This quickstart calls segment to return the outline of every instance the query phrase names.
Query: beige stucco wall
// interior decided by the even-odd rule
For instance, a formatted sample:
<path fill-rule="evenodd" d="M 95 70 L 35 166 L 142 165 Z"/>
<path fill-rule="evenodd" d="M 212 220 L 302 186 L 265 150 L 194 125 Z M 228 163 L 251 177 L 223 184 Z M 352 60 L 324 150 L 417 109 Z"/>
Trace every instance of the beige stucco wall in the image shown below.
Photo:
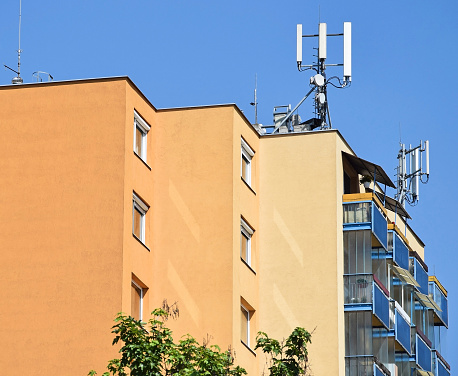
<path fill-rule="evenodd" d="M 260 186 L 260 270 L 260 307 L 259 328 L 279 340 L 290 334 L 295 327 L 300 326 L 313 332 L 312 343 L 309 347 L 309 364 L 314 375 L 344 375 L 344 339 L 343 294 L 342 205 L 343 179 L 341 150 L 350 151 L 337 132 L 331 131 L 292 135 L 267 137 L 261 139 Z M 265 363 L 265 359 L 260 357 L 261 368 Z"/>

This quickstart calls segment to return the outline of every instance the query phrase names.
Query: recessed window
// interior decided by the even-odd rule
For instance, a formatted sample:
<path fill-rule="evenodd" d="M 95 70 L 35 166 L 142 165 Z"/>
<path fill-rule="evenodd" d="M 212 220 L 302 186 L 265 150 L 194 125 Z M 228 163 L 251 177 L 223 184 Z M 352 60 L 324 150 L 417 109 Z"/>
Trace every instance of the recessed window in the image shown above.
<path fill-rule="evenodd" d="M 241 142 L 241 176 L 246 183 L 251 186 L 251 179 L 252 171 L 251 167 L 252 163 L 252 159 L 254 155 L 254 152 L 242 137 Z"/>
<path fill-rule="evenodd" d="M 145 243 L 145 221 L 146 213 L 149 207 L 134 193 L 133 196 L 133 222 L 132 231 L 134 236 L 143 243 Z"/>
<path fill-rule="evenodd" d="M 251 267 L 251 239 L 254 232 L 254 231 L 242 218 L 241 220 L 241 233 L 240 256 L 243 261 L 248 265 Z"/>
<path fill-rule="evenodd" d="M 150 126 L 146 122 L 145 120 L 141 118 L 139 114 L 135 110 L 134 112 L 134 151 L 146 164 L 147 154 L 147 134 L 150 130 Z"/>
<path fill-rule="evenodd" d="M 241 340 L 246 346 L 250 347 L 250 343 L 252 319 L 255 311 L 242 297 L 241 299 Z"/>
<path fill-rule="evenodd" d="M 247 309 L 242 305 L 241 306 L 241 339 L 249 348 L 250 344 L 250 340 L 249 342 L 250 336 L 250 311 Z"/>
<path fill-rule="evenodd" d="M 137 320 L 142 320 L 143 305 L 144 289 L 138 284 L 134 281 L 132 279 L 131 284 L 131 316 Z"/>

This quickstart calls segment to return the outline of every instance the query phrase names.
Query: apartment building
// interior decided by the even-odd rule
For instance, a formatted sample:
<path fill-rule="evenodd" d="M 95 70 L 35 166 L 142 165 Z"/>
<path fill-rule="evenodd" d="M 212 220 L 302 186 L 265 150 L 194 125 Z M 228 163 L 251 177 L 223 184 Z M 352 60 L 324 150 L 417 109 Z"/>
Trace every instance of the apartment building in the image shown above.
<path fill-rule="evenodd" d="M 264 354 L 254 351 L 256 333 L 261 330 L 276 338 L 286 337 L 297 325 L 314 332 L 308 354 L 313 375 L 423 375 L 448 376 L 451 369 L 441 355 L 441 335 L 448 325 L 447 292 L 435 276 L 428 277 L 423 243 L 404 219 L 410 217 L 402 206 L 380 192 L 393 184 L 381 167 L 358 157 L 337 130 L 269 134 L 251 124 L 235 105 L 156 109 L 128 77 L 100 79 L 42 83 L 0 87 L 0 157 L 2 180 L 0 241 L 2 245 L 0 334 L 6 339 L 0 357 L 5 374 L 86 374 L 91 368 L 102 372 L 108 361 L 118 355 L 110 331 L 116 313 L 122 311 L 144 320 L 164 299 L 179 306 L 180 319 L 169 322 L 177 337 L 189 333 L 199 339 L 210 335 L 212 343 L 235 350 L 237 363 L 247 369 L 249 375 L 259 375 L 267 368 Z M 377 183 L 366 189 L 359 181 L 360 175 L 373 174 Z"/>

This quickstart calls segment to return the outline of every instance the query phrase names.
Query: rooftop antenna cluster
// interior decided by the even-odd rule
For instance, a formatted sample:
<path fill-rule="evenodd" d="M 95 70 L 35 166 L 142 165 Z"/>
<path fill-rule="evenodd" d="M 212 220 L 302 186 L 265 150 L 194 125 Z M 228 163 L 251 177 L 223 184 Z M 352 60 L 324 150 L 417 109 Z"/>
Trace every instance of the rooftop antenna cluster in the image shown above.
<path fill-rule="evenodd" d="M 421 141 L 419 146 L 413 147 L 410 145 L 407 151 L 405 144 L 400 143 L 400 149 L 397 157 L 399 161 L 397 169 L 397 191 L 396 198 L 404 207 L 406 202 L 412 205 L 416 205 L 419 200 L 419 190 L 420 182 L 426 184 L 429 180 L 429 142 L 427 139 L 425 142 Z M 423 159 L 425 160 L 425 164 L 423 166 Z"/>
<path fill-rule="evenodd" d="M 307 35 L 303 35 L 302 30 L 302 24 L 297 24 L 297 67 L 300 72 L 308 70 L 316 71 L 314 75 L 310 78 L 310 89 L 301 101 L 291 110 L 291 106 L 279 106 L 274 108 L 274 124 L 273 129 L 270 133 L 280 132 L 278 133 L 305 131 L 312 130 L 317 128 L 322 129 L 328 129 L 332 127 L 327 95 L 327 90 L 328 84 L 338 88 L 343 88 L 351 86 L 351 22 L 344 22 L 343 29 L 343 33 L 335 34 L 327 34 L 327 24 L 320 22 L 318 26 L 318 34 Z M 327 63 L 327 37 L 335 37 L 342 36 L 344 49 L 343 63 Z M 314 64 L 308 65 L 302 65 L 302 38 L 318 37 L 318 49 L 317 60 Z M 314 97 L 315 117 L 303 122 L 297 114 L 293 115 L 299 107 L 312 93 L 315 93 Z M 326 69 L 329 67 L 336 67 L 343 66 L 343 74 L 342 79 L 336 76 L 327 78 Z"/>

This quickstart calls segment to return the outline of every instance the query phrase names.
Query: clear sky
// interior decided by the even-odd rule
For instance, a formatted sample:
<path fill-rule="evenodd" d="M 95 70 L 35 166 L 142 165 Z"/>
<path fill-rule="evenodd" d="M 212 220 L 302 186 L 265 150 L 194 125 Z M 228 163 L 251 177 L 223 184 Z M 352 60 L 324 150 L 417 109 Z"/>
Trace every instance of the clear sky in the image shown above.
<path fill-rule="evenodd" d="M 345 90 L 329 89 L 329 101 L 333 127 L 338 129 L 360 157 L 381 165 L 394 181 L 400 137 L 404 143 L 415 145 L 428 138 L 431 146 L 431 174 L 429 184 L 420 186 L 420 202 L 415 208 L 406 208 L 414 219 L 409 223 L 426 244 L 426 260 L 431 274 L 435 273 L 449 293 L 450 325 L 446 358 L 452 366 L 452 372 L 458 370 L 458 286 L 454 275 L 458 265 L 455 240 L 457 206 L 452 195 L 458 184 L 458 177 L 454 169 L 457 163 L 457 127 L 458 111 L 456 89 L 458 85 L 458 2 L 453 0 L 421 1 L 361 1 L 237 0 L 228 1 L 208 0 L 155 0 L 106 1 L 90 0 L 40 1 L 22 0 L 22 76 L 25 82 L 33 82 L 32 72 L 40 70 L 48 72 L 59 80 L 128 75 L 157 108 L 228 103 L 236 103 L 249 119 L 254 122 L 253 95 L 255 73 L 258 78 L 259 123 L 271 124 L 273 107 L 277 105 L 295 104 L 307 93 L 310 71 L 299 73 L 296 68 L 296 23 L 302 23 L 304 34 L 316 34 L 319 20 L 328 24 L 328 33 L 342 33 L 344 21 L 352 21 L 353 43 L 353 78 L 351 87 Z M 17 69 L 19 0 L 3 0 L 0 6 L 0 63 Z M 329 41 L 328 62 L 341 63 L 341 40 Z M 312 63 L 315 41 L 304 42 L 304 63 Z M 304 102 L 299 112 L 304 120 L 312 116 L 311 102 Z M 9 84 L 14 73 L 0 69 L 0 85 Z M 341 76 L 341 70 L 335 68 L 335 74 Z"/>

